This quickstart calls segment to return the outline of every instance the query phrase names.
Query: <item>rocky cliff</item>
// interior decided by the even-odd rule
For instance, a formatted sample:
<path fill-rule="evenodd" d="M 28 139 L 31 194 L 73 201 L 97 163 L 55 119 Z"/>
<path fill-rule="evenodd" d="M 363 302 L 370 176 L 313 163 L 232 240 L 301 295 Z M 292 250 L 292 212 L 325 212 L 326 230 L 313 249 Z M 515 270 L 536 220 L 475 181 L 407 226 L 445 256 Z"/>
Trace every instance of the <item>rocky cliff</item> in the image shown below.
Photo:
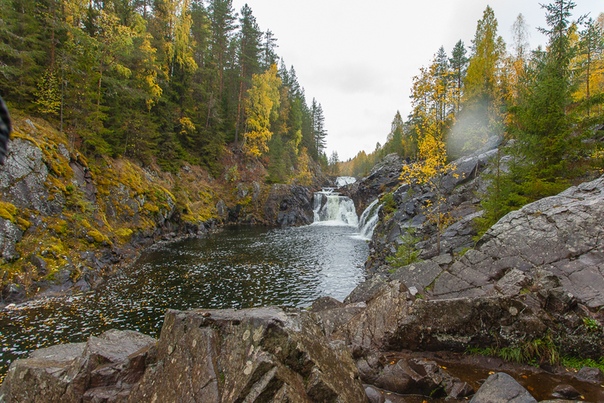
<path fill-rule="evenodd" d="M 382 213 L 381 223 L 373 238 L 373 251 L 368 279 L 354 290 L 343 303 L 326 297 L 315 302 L 308 311 L 285 311 L 275 308 L 234 311 L 168 311 L 159 341 L 152 341 L 141 335 L 124 334 L 147 343 L 138 350 L 120 347 L 121 343 L 106 343 L 92 337 L 88 344 L 66 349 L 50 347 L 12 364 L 0 393 L 5 401 L 38 401 L 39 396 L 58 396 L 56 401 L 173 401 L 263 401 L 404 402 L 412 394 L 430 401 L 463 401 L 474 395 L 472 401 L 544 401 L 552 399 L 604 401 L 603 376 L 599 369 L 585 367 L 576 373 L 555 367 L 564 356 L 599 361 L 604 354 L 603 329 L 604 247 L 600 241 L 604 235 L 604 177 L 573 187 L 556 196 L 540 200 L 504 217 L 475 244 L 471 220 L 479 213 L 476 191 L 485 185 L 479 175 L 494 152 L 490 151 L 458 160 L 456 174 L 443 179 L 448 197 L 446 211 L 459 219 L 442 231 L 440 255 L 435 247 L 435 229 L 422 216 L 422 203 L 432 196 L 421 189 L 402 185 L 391 192 L 395 204 Z M 401 267 L 391 265 L 384 257 L 395 249 L 404 230 L 413 224 L 422 236 L 420 260 Z M 508 360 L 464 355 L 470 351 L 498 355 Z M 526 361 L 533 365 L 512 364 L 510 360 Z M 106 345 L 105 352 L 95 352 L 100 344 Z M 115 340 L 111 333 L 98 339 Z M 115 350 L 125 351 L 117 360 Z"/>
<path fill-rule="evenodd" d="M 67 136 L 54 130 L 47 122 L 22 116 L 15 110 L 14 129 L 6 165 L 0 169 L 0 263 L 0 305 L 22 300 L 40 293 L 66 292 L 75 287 L 79 290 L 96 286 L 107 275 L 132 262 L 142 248 L 158 241 L 177 237 L 202 235 L 222 224 L 243 223 L 283 226 L 302 225 L 312 222 L 312 187 L 289 185 L 268 185 L 263 182 L 267 172 L 259 162 L 242 160 L 236 152 L 226 151 L 221 164 L 226 168 L 218 177 L 213 177 L 199 167 L 185 164 L 179 172 L 166 172 L 153 165 L 142 167 L 127 159 L 105 157 L 89 161 L 72 147 Z M 324 179 L 318 168 L 314 174 L 315 187 Z"/>

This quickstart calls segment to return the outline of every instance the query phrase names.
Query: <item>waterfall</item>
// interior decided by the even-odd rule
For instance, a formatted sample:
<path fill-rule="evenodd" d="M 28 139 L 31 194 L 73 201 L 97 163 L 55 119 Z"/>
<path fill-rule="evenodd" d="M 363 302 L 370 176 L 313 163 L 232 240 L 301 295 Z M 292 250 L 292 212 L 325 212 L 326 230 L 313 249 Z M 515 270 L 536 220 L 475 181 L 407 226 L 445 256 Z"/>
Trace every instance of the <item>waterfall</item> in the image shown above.
<path fill-rule="evenodd" d="M 379 199 L 375 199 L 363 212 L 359 221 L 359 231 L 361 237 L 370 240 L 376 227 L 379 219 L 379 210 L 381 209 L 381 205 L 377 203 L 379 203 Z"/>
<path fill-rule="evenodd" d="M 330 188 L 328 188 L 314 194 L 314 223 L 327 223 L 335 225 L 339 225 L 358 226 L 358 218 L 355 209 L 354 203 L 348 196 L 342 196 Z"/>

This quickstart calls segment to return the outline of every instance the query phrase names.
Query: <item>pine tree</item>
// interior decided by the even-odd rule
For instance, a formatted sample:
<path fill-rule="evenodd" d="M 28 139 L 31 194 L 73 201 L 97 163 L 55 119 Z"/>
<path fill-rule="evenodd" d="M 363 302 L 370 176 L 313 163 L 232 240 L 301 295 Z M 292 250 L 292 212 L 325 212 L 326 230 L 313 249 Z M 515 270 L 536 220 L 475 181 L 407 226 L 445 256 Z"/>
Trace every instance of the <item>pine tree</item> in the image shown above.
<path fill-rule="evenodd" d="M 315 155 L 319 157 L 323 151 L 325 147 L 325 139 L 327 135 L 327 132 L 325 128 L 325 119 L 322 108 L 321 104 L 317 102 L 315 98 L 313 98 L 311 109 L 312 125 L 312 132 L 314 143 L 313 157 Z"/>
<path fill-rule="evenodd" d="M 251 83 L 252 76 L 258 73 L 260 68 L 260 39 L 262 35 L 250 8 L 247 4 L 241 10 L 240 25 L 241 29 L 238 38 L 238 60 L 240 72 L 239 73 L 239 85 L 237 107 L 237 116 L 235 124 L 235 144 L 239 141 L 238 137 L 244 118 L 243 114 L 244 110 L 244 95 Z"/>
<path fill-rule="evenodd" d="M 278 61 L 278 57 L 275 50 L 278 46 L 277 44 L 277 40 L 271 30 L 268 30 L 263 33 L 262 48 L 262 58 L 261 62 L 262 68 L 266 70 L 273 64 L 277 64 Z"/>
<path fill-rule="evenodd" d="M 578 138 L 572 135 L 573 116 L 570 112 L 572 88 L 570 63 L 574 52 L 570 44 L 569 34 L 571 11 L 576 5 L 571 1 L 565 0 L 557 0 L 553 3 L 542 7 L 546 8 L 546 19 L 550 29 L 541 29 L 549 38 L 547 52 L 537 62 L 537 69 L 532 80 L 527 87 L 526 93 L 522 94 L 516 113 L 518 131 L 517 135 L 522 144 L 523 153 L 534 163 L 532 170 L 535 176 L 546 181 L 555 181 L 567 171 L 567 164 L 576 152 Z"/>
<path fill-rule="evenodd" d="M 229 57 L 229 48 L 236 25 L 235 24 L 236 19 L 232 4 L 232 0 L 211 0 L 209 5 L 210 19 L 213 33 L 212 40 L 212 58 L 217 70 L 218 76 L 217 94 L 220 99 L 222 97 L 224 88 L 224 77 Z"/>
<path fill-rule="evenodd" d="M 582 80 L 575 97 L 585 102 L 586 106 L 586 112 L 588 119 L 592 114 L 592 96 L 598 94 L 597 88 L 604 80 L 601 75 L 604 75 L 604 28 L 591 18 L 588 18 L 584 24 L 585 28 L 580 33 L 578 56 L 578 72 Z M 596 100 L 596 103 L 602 104 L 602 100 Z"/>
<path fill-rule="evenodd" d="M 466 55 L 467 51 L 463 42 L 460 39 L 455 45 L 452 51 L 451 57 L 449 60 L 450 67 L 452 72 L 451 76 L 453 84 L 453 95 L 455 112 L 459 113 L 461 106 L 461 102 L 463 95 L 463 85 L 467 70 L 467 65 L 469 60 Z"/>
<path fill-rule="evenodd" d="M 501 36 L 497 34 L 498 23 L 492 8 L 487 6 L 483 14 L 482 19 L 478 21 L 475 36 L 472 42 L 472 52 L 465 77 L 461 112 L 457 117 L 457 126 L 454 133 L 462 137 L 455 138 L 453 144 L 457 144 L 456 149 L 451 149 L 453 155 L 473 151 L 484 145 L 490 138 L 501 136 L 504 118 L 503 113 L 504 104 L 500 86 L 503 74 L 503 58 L 505 54 L 505 44 Z"/>
<path fill-rule="evenodd" d="M 513 106 L 508 128 L 517 140 L 510 150 L 512 158 L 508 163 L 508 173 L 494 176 L 488 192 L 482 203 L 485 213 L 479 223 L 483 231 L 508 212 L 517 209 L 530 202 L 559 192 L 568 186 L 568 177 L 574 173 L 570 162 L 576 161 L 580 139 L 572 132 L 575 120 L 572 102 L 572 77 L 570 64 L 573 53 L 569 37 L 571 25 L 570 18 L 574 3 L 567 0 L 556 0 L 553 4 L 541 6 L 546 9 L 546 19 L 550 29 L 541 29 L 549 38 L 547 51 L 535 52 L 532 60 L 518 90 L 517 104 Z"/>

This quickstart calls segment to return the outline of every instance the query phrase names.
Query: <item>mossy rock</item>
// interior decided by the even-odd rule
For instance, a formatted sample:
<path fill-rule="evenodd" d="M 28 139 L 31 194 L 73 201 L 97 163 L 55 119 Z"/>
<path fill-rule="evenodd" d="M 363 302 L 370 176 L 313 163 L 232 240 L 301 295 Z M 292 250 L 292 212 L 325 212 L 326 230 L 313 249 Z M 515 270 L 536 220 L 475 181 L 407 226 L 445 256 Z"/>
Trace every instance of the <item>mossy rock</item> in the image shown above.
<path fill-rule="evenodd" d="M 0 217 L 15 223 L 15 217 L 17 213 L 17 208 L 14 204 L 6 202 L 0 201 Z"/>
<path fill-rule="evenodd" d="M 93 239 L 94 242 L 98 244 L 110 244 L 111 242 L 109 238 L 98 230 L 94 229 L 92 229 L 87 232 L 87 236 Z"/>
<path fill-rule="evenodd" d="M 114 231 L 115 235 L 119 238 L 121 242 L 125 243 L 129 242 L 134 232 L 132 229 L 128 228 L 119 228 Z"/>

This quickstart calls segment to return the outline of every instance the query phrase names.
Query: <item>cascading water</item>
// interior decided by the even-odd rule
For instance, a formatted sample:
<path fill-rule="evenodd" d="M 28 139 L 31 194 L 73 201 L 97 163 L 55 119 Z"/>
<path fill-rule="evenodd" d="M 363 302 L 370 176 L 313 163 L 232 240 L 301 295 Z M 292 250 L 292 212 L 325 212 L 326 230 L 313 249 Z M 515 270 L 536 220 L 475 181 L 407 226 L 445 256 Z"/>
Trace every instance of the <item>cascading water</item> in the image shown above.
<path fill-rule="evenodd" d="M 354 203 L 349 197 L 343 196 L 329 188 L 314 194 L 314 223 L 328 223 L 336 225 L 358 226 L 358 217 L 356 213 Z"/>
<path fill-rule="evenodd" d="M 314 193 L 314 224 L 356 226 L 359 230 L 358 238 L 370 240 L 377 225 L 379 218 L 378 214 L 381 206 L 378 199 L 372 202 L 365 210 L 359 219 L 356 213 L 356 209 L 353 200 L 346 196 L 341 195 L 332 188 L 323 188 L 322 191 Z M 357 180 L 352 177 L 337 177 L 336 184 L 338 188 L 355 182 Z"/>
<path fill-rule="evenodd" d="M 381 209 L 381 205 L 377 203 L 379 203 L 379 199 L 375 199 L 363 212 L 359 221 L 359 228 L 360 236 L 365 239 L 371 239 L 371 238 L 376 227 L 379 219 L 379 210 Z"/>

